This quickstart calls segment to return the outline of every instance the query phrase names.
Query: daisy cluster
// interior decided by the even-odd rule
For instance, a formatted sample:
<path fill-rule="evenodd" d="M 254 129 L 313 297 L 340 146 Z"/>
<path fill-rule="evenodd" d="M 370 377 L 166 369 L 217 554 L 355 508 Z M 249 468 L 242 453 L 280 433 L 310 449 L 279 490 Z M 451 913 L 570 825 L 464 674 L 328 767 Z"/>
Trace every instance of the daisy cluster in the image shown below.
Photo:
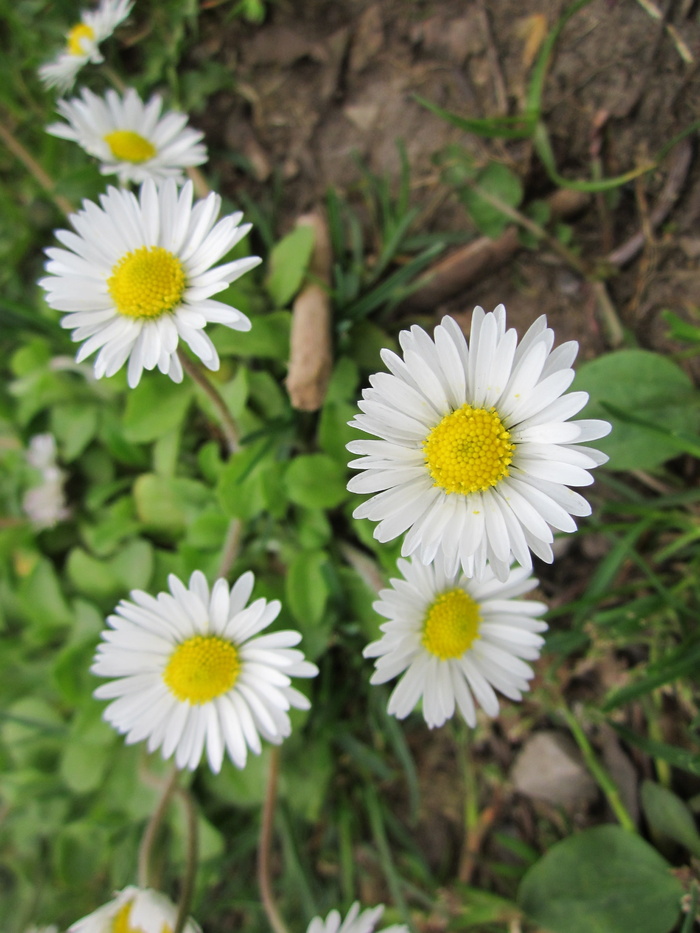
<path fill-rule="evenodd" d="M 569 392 L 577 346 L 573 341 L 554 348 L 554 335 L 542 316 L 519 341 L 501 305 L 490 313 L 474 309 L 468 341 L 456 320 L 446 316 L 431 336 L 417 325 L 399 334 L 402 356 L 385 349 L 381 358 L 389 371 L 373 374 L 351 425 L 370 437 L 348 444 L 356 474 L 347 488 L 366 497 L 353 514 L 376 522 L 374 534 L 380 543 L 403 538 L 399 574 L 380 594 L 374 609 L 386 620 L 363 656 L 374 659 L 373 685 L 400 678 L 389 699 L 389 713 L 403 719 L 419 705 L 428 727 L 439 727 L 457 713 L 472 727 L 477 724 L 477 709 L 496 717 L 501 695 L 517 702 L 528 689 L 543 642 L 545 604 L 523 597 L 536 588 L 531 555 L 552 562 L 554 532 L 574 532 L 577 518 L 590 513 L 588 501 L 574 489 L 592 483 L 591 470 L 607 458 L 586 444 L 608 433 L 608 423 L 574 418 L 588 400 L 584 392 Z M 94 355 L 95 378 L 110 377 L 125 368 L 128 386 L 137 387 L 144 371 L 157 369 L 176 383 L 183 379 L 183 343 L 210 371 L 219 369 L 219 355 L 205 328 L 214 322 L 242 332 L 252 326 L 244 313 L 215 297 L 262 261 L 258 256 L 229 257 L 251 229 L 238 211 L 220 218 L 222 201 L 215 192 L 195 201 L 191 172 L 208 158 L 200 132 L 188 126 L 187 116 L 166 110 L 160 95 L 143 102 L 134 89 L 98 95 L 84 88 L 73 98 L 56 102 L 62 121 L 46 127 L 52 135 L 78 144 L 119 182 L 69 216 L 70 229 L 57 230 L 40 286 L 79 346 L 77 363 Z M 167 591 L 154 596 L 136 589 L 109 615 L 91 670 L 105 679 L 94 695 L 108 702 L 103 716 L 130 743 L 142 742 L 181 769 L 195 770 L 204 758 L 217 774 L 227 758 L 239 769 L 267 742 L 278 745 L 291 733 L 290 712 L 311 705 L 293 681 L 313 678 L 319 671 L 299 650 L 300 633 L 273 627 L 281 609 L 279 601 L 253 597 L 254 575 L 246 571 L 231 585 L 223 577 L 210 585 L 199 569 L 185 582 L 170 574 Z M 39 71 L 46 85 L 67 92 L 84 65 L 103 61 L 100 46 L 131 13 L 132 0 L 103 0 L 67 32 L 65 48 Z M 70 933 L 105 933 L 116 930 L 173 933 L 178 909 L 163 895 L 146 888 L 127 887 L 105 906 L 71 926 Z M 344 919 L 337 911 L 312 921 L 306 933 L 372 933 L 384 908 L 363 910 L 355 903 Z M 57 472 L 52 509 L 48 525 L 64 514 Z M 183 929 L 195 933 L 200 929 L 190 919 Z M 402 925 L 385 933 L 407 933 Z"/>

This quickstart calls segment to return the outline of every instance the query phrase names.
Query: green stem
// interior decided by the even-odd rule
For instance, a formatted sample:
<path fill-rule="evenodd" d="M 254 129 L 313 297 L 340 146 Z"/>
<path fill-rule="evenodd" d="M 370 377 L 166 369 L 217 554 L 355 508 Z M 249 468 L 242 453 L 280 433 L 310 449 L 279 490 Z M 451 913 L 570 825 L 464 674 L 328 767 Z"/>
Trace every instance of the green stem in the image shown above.
<path fill-rule="evenodd" d="M 620 796 L 618 788 L 606 769 L 599 761 L 581 725 L 575 715 L 567 706 L 562 704 L 561 713 L 579 747 L 587 767 L 603 792 L 620 825 L 629 832 L 636 832 L 636 827 Z"/>
<path fill-rule="evenodd" d="M 171 798 L 176 786 L 179 773 L 177 768 L 173 767 L 172 771 L 162 786 L 162 791 L 160 799 L 147 825 L 139 848 L 138 859 L 138 885 L 142 888 L 155 887 L 152 875 L 152 855 L 153 847 L 160 829 Z"/>
<path fill-rule="evenodd" d="M 204 392 L 208 397 L 216 410 L 221 422 L 221 427 L 226 439 L 229 454 L 233 454 L 237 451 L 239 442 L 238 428 L 221 395 L 199 366 L 178 346 L 177 353 L 183 369 Z"/>
<path fill-rule="evenodd" d="M 271 751 L 267 784 L 263 806 L 258 853 L 258 860 L 257 871 L 260 894 L 264 910 L 274 933 L 290 933 L 280 913 L 272 890 L 270 858 L 277 785 L 279 770 L 279 748 L 273 747 Z"/>
<path fill-rule="evenodd" d="M 377 848 L 381 865 L 392 897 L 406 924 L 411 931 L 415 929 L 402 891 L 399 877 L 395 867 L 385 829 L 379 801 L 373 787 L 367 785 L 365 798 L 372 834 Z"/>
<path fill-rule="evenodd" d="M 188 920 L 194 889 L 197 868 L 198 854 L 197 814 L 193 799 L 187 790 L 178 787 L 176 791 L 178 798 L 183 805 L 185 812 L 187 834 L 186 863 L 185 873 L 183 878 L 178 906 L 178 913 L 173 933 L 182 933 Z"/>

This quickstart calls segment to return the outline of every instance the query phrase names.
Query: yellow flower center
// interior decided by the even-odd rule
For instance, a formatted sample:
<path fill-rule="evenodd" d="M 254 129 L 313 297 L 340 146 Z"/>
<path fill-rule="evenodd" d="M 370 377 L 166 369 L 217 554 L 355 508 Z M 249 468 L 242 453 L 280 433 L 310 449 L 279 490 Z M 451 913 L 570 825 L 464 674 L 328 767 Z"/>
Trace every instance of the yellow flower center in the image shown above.
<path fill-rule="evenodd" d="M 142 163 L 154 157 L 157 151 L 150 141 L 134 131 L 126 130 L 116 130 L 105 135 L 104 140 L 109 146 L 113 156 L 118 160 L 134 163 Z"/>
<path fill-rule="evenodd" d="M 174 254 L 161 247 L 148 247 L 144 246 L 123 255 L 112 269 L 112 275 L 107 281 L 109 293 L 114 301 L 118 312 L 124 315 L 137 318 L 155 318 L 171 311 L 181 300 L 186 284 L 186 276 L 181 262 Z"/>
<path fill-rule="evenodd" d="M 422 644 L 428 651 L 442 660 L 461 657 L 468 650 L 479 636 L 479 627 L 481 620 L 478 603 L 459 587 L 440 594 L 431 605 L 426 616 L 423 629 Z"/>
<path fill-rule="evenodd" d="M 69 31 L 67 37 L 67 51 L 73 55 L 82 55 L 87 52 L 83 44 L 85 40 L 89 41 L 94 40 L 95 36 L 93 28 L 86 24 L 81 22 L 72 27 Z"/>
<path fill-rule="evenodd" d="M 133 901 L 131 900 L 124 904 L 113 918 L 109 933 L 152 933 L 150 927 L 148 931 L 141 927 L 132 926 L 130 922 L 130 917 Z M 160 933 L 172 933 L 172 927 L 168 924 L 163 922 Z"/>
<path fill-rule="evenodd" d="M 239 675 L 241 668 L 238 652 L 232 643 L 218 636 L 195 636 L 180 644 L 172 654 L 165 669 L 163 676 L 165 683 L 179 701 L 200 705 L 206 703 L 230 690 Z"/>
<path fill-rule="evenodd" d="M 460 493 L 465 495 L 484 490 L 496 485 L 506 475 L 513 456 L 514 446 L 510 441 L 510 435 L 495 410 L 476 408 L 465 404 L 444 417 L 430 432 L 423 445 L 426 463 L 435 486 L 439 486 L 447 493 Z"/>

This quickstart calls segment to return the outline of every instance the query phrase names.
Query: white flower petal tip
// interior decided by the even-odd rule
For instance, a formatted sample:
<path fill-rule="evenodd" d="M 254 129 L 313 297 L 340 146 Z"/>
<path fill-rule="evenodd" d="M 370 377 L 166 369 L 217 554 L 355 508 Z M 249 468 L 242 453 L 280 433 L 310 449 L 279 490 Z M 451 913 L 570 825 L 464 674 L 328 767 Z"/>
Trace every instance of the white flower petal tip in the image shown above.
<path fill-rule="evenodd" d="M 91 670 L 94 674 L 111 679 L 95 690 L 96 698 L 112 700 L 103 716 L 130 743 L 146 740 L 149 752 L 159 748 L 165 760 L 174 755 L 177 768 L 194 770 L 205 753 L 212 772 L 219 773 L 226 754 L 239 769 L 245 766 L 248 752 L 261 753 L 261 737 L 277 745 L 291 732 L 289 708 L 308 709 L 308 700 L 291 685 L 291 679 L 315 677 L 319 670 L 294 648 L 302 636 L 290 630 L 259 634 L 273 622 L 280 610 L 280 602 L 258 599 L 248 606 L 254 580 L 252 573 L 246 573 L 231 587 L 221 578 L 210 589 L 202 572 L 194 572 L 187 586 L 172 574 L 168 580 L 169 592 L 162 592 L 155 598 L 141 591 L 132 591 L 131 600 L 122 600 L 110 617 Z"/>
<path fill-rule="evenodd" d="M 99 49 L 100 43 L 107 39 L 127 17 L 132 9 L 134 0 L 101 0 L 97 9 L 82 12 L 80 21 L 73 26 L 66 35 L 65 47 L 53 60 L 41 66 L 38 71 L 41 80 L 47 88 L 55 87 L 61 94 L 72 87 L 78 72 L 87 62 L 98 63 L 104 61 Z"/>
<path fill-rule="evenodd" d="M 337 910 L 332 910 L 326 918 L 316 917 L 311 921 L 307 929 L 307 933 L 372 933 L 380 919 L 384 909 L 383 905 L 370 908 L 361 911 L 359 902 L 354 902 L 344 919 Z M 401 924 L 385 928 L 380 933 L 409 933 L 407 926 Z"/>
<path fill-rule="evenodd" d="M 192 205 L 193 187 L 189 181 L 180 189 L 171 177 L 158 186 L 150 177 L 142 185 L 138 195 L 110 186 L 98 205 L 85 200 L 82 209 L 69 218 L 75 232 L 61 229 L 55 233 L 64 248 L 47 249 L 46 277 L 40 280 L 50 307 L 66 313 L 61 323 L 81 345 L 76 358 L 78 363 L 96 352 L 95 377 L 112 376 L 126 364 L 129 387 L 137 386 L 143 371 L 157 368 L 176 382 L 182 381 L 182 368 L 177 354 L 180 340 L 210 369 L 216 370 L 220 363 L 214 346 L 204 330 L 207 323 L 221 323 L 235 330 L 248 330 L 251 322 L 243 313 L 210 297 L 226 289 L 230 283 L 261 261 L 256 256 L 216 265 L 240 239 L 239 215 L 217 219 L 221 201 L 214 193 Z"/>
<path fill-rule="evenodd" d="M 399 335 L 403 358 L 388 350 L 381 355 L 390 372 L 374 374 L 359 403 L 360 412 L 350 424 L 377 439 L 352 441 L 347 448 L 357 456 L 349 465 L 361 472 L 349 481 L 350 491 L 372 496 L 355 510 L 355 517 L 376 521 L 375 538 L 386 542 L 406 533 L 402 554 L 414 554 L 427 565 L 441 551 L 448 562 L 459 563 L 466 574 L 482 577 L 488 562 L 499 579 L 506 580 L 513 560 L 530 569 L 533 554 L 551 562 L 553 530 L 572 532 L 576 527 L 573 517 L 590 514 L 588 502 L 570 487 L 589 485 L 593 480 L 589 471 L 605 461 L 605 454 L 580 445 L 609 433 L 608 422 L 592 420 L 569 421 L 587 402 L 586 392 L 569 392 L 577 346 L 573 341 L 552 350 L 554 336 L 543 315 L 530 327 L 519 344 L 514 329 L 507 330 L 503 305 L 490 314 L 477 307 L 473 313 L 469 343 L 454 319 L 445 317 L 431 338 L 417 325 Z"/>
<path fill-rule="evenodd" d="M 108 90 L 102 98 L 84 87 L 79 98 L 57 101 L 57 109 L 66 122 L 53 123 L 46 128 L 50 134 L 78 143 L 86 152 L 100 161 L 102 174 L 117 174 L 121 185 L 140 184 L 150 177 L 158 183 L 170 177 L 181 183 L 184 179 L 184 169 L 189 166 L 199 166 L 207 160 L 206 147 L 201 143 L 204 134 L 187 126 L 186 115 L 170 112 L 161 113 L 163 101 L 156 94 L 145 105 L 134 89 L 129 87 L 121 97 L 115 90 Z"/>
<path fill-rule="evenodd" d="M 177 907 L 163 894 L 151 889 L 145 889 L 129 886 L 117 894 L 111 901 L 69 927 L 68 933 L 111 933 L 116 930 L 135 931 L 142 933 L 162 933 L 173 930 L 177 921 Z M 183 933 L 202 933 L 201 928 L 194 920 L 190 919 L 185 922 Z"/>
<path fill-rule="evenodd" d="M 389 620 L 381 625 L 382 637 L 365 648 L 363 656 L 376 659 L 371 684 L 383 683 L 401 676 L 389 699 L 388 712 L 400 719 L 405 718 L 421 700 L 423 717 L 430 728 L 440 727 L 458 711 L 470 727 L 476 726 L 476 709 L 478 705 L 490 716 L 496 716 L 500 707 L 496 691 L 512 700 L 520 700 L 534 674 L 527 662 L 538 659 L 547 625 L 540 618 L 547 608 L 543 603 L 519 598 L 538 584 L 523 567 L 513 567 L 504 582 L 497 580 L 488 566 L 481 582 L 449 568 L 439 555 L 428 567 L 416 560 L 399 560 L 399 567 L 404 579 L 392 579 L 390 588 L 381 591 L 374 610 Z"/>

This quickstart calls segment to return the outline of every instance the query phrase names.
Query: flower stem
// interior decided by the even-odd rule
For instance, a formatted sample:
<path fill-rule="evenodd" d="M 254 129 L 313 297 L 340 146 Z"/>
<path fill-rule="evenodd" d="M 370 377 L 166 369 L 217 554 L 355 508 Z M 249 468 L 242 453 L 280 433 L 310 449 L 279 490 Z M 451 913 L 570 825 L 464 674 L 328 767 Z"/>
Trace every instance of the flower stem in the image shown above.
<path fill-rule="evenodd" d="M 222 552 L 221 560 L 217 572 L 217 578 L 227 577 L 238 555 L 241 540 L 242 524 L 239 519 L 232 519 L 229 524 Z"/>
<path fill-rule="evenodd" d="M 139 848 L 138 861 L 138 885 L 142 888 L 155 887 L 151 871 L 151 858 L 153 847 L 176 785 L 179 774 L 178 768 L 173 767 L 172 772 L 162 785 L 162 792 L 159 802 L 148 823 Z"/>
<path fill-rule="evenodd" d="M 178 913 L 173 933 L 182 933 L 188 920 L 194 888 L 197 868 L 198 852 L 197 814 L 193 799 L 188 790 L 178 787 L 176 791 L 178 798 L 183 805 L 185 811 L 187 834 L 186 856 L 187 856 L 185 872 L 182 883 L 178 907 Z"/>
<path fill-rule="evenodd" d="M 271 751 L 267 783 L 262 815 L 258 854 L 258 863 L 257 867 L 258 883 L 262 902 L 267 918 L 274 933 L 290 933 L 278 909 L 272 890 L 270 870 L 270 855 L 277 785 L 279 770 L 279 750 L 276 746 Z"/>
<path fill-rule="evenodd" d="M 101 69 L 103 73 L 108 79 L 119 93 L 123 95 L 127 91 L 127 86 L 120 76 L 110 65 L 103 63 Z"/>
<path fill-rule="evenodd" d="M 618 788 L 607 770 L 599 761 L 580 723 L 575 715 L 566 705 L 562 704 L 561 713 L 578 745 L 588 769 L 603 792 L 620 825 L 629 832 L 636 833 L 636 827 L 634 822 L 621 799 Z"/>
<path fill-rule="evenodd" d="M 73 213 L 75 209 L 71 202 L 62 195 L 55 192 L 56 185 L 54 181 L 37 161 L 33 157 L 8 128 L 4 122 L 0 121 L 0 137 L 10 151 L 23 163 L 25 167 L 47 193 L 59 210 L 67 215 Z"/>
<path fill-rule="evenodd" d="M 221 427 L 226 439 L 229 455 L 237 452 L 239 441 L 238 428 L 221 395 L 199 366 L 178 346 L 177 353 L 184 370 L 203 391 L 211 401 L 219 416 L 221 423 Z"/>

